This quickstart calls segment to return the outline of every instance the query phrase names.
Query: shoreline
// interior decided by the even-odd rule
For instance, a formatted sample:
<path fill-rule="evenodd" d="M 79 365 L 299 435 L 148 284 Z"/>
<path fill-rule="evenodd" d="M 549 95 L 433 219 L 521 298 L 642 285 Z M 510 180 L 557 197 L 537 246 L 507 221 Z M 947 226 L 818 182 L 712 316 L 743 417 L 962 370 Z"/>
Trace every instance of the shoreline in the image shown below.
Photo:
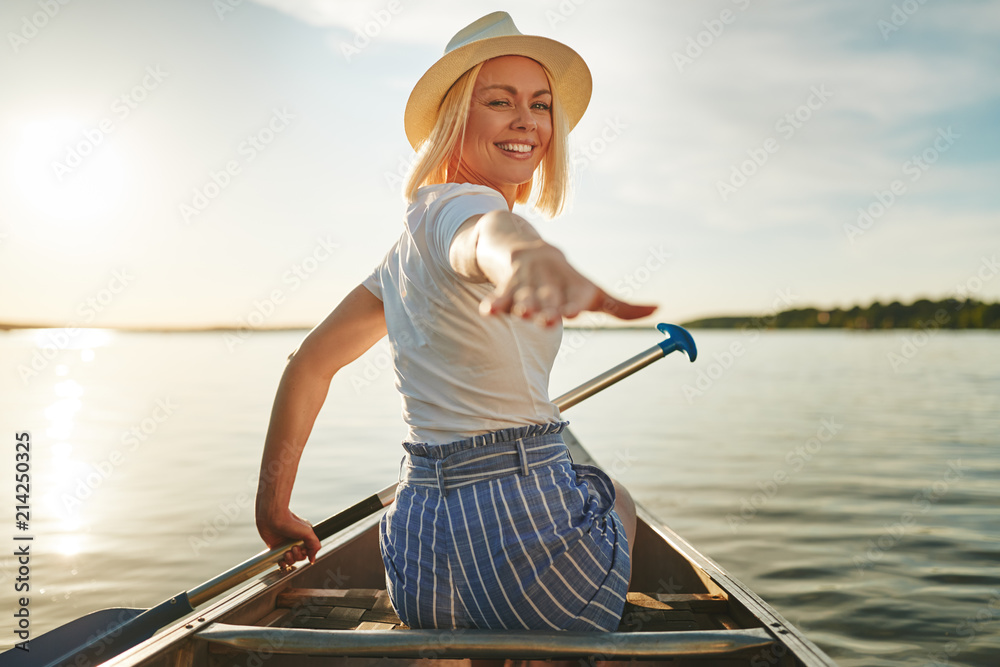
<path fill-rule="evenodd" d="M 987 303 L 972 299 L 961 300 L 951 298 L 938 301 L 919 299 L 910 304 L 903 304 L 897 301 L 884 305 L 877 301 L 867 306 L 855 305 L 848 309 L 807 307 L 754 315 L 725 315 L 705 317 L 684 322 L 679 326 L 700 330 L 718 329 L 795 330 L 811 329 L 822 330 L 891 330 L 895 329 L 1000 330 L 1000 302 Z M 310 331 L 316 324 L 263 327 L 217 325 L 185 326 L 77 326 L 72 323 L 63 326 L 37 323 L 0 323 L 0 331 L 32 329 L 56 329 L 75 330 L 84 329 L 147 333 L 178 333 L 292 331 Z M 586 325 L 563 321 L 565 330 L 648 330 L 656 320 L 650 319 L 644 324 Z"/>

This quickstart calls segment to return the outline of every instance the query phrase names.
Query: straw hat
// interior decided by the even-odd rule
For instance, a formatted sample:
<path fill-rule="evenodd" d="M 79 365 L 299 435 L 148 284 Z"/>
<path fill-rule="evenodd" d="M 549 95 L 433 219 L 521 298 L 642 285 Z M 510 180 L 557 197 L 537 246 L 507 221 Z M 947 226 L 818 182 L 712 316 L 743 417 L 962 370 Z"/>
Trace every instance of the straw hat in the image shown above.
<path fill-rule="evenodd" d="M 558 41 L 538 36 L 522 35 L 507 12 L 497 11 L 481 18 L 459 31 L 446 46 L 443 57 L 430 67 L 417 83 L 409 96 L 404 116 L 405 131 L 411 146 L 416 149 L 430 134 L 436 121 L 438 110 L 449 89 L 460 76 L 475 65 L 495 57 L 517 55 L 528 57 L 542 64 L 551 73 L 557 97 L 568 118 L 571 130 L 585 113 L 591 96 L 592 82 L 590 71 L 581 57 L 573 50 Z"/>

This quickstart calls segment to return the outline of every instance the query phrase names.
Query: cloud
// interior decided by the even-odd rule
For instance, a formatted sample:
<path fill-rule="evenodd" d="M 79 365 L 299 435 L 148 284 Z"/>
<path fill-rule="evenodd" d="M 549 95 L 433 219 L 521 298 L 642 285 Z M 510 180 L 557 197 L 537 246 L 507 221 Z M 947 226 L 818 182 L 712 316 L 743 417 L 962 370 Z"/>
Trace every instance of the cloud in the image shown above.
<path fill-rule="evenodd" d="M 472 8 L 470 3 L 458 3 L 436 0 L 415 2 L 410 0 L 253 0 L 258 4 L 283 12 L 311 26 L 330 29 L 351 35 L 361 32 L 377 33 L 378 39 L 401 44 L 429 45 L 441 50 L 455 31 L 493 9 Z M 524 7 L 531 6 L 525 1 Z"/>
<path fill-rule="evenodd" d="M 903 40 L 903 31 L 924 34 L 937 23 L 939 11 L 923 8 L 886 43 L 881 37 L 876 21 L 892 11 L 890 3 L 774 3 L 748 6 L 745 11 L 726 3 L 700 7 L 701 16 L 693 16 L 690 4 L 673 20 L 661 25 L 632 16 L 608 16 L 579 30 L 584 34 L 606 33 L 604 48 L 594 51 L 594 73 L 615 71 L 615 76 L 603 76 L 591 112 L 599 122 L 620 112 L 631 127 L 591 170 L 623 200 L 641 207 L 657 207 L 676 215 L 664 217 L 710 228 L 737 229 L 834 224 L 901 176 L 906 161 L 932 146 L 938 133 L 969 107 L 995 99 L 1000 82 L 990 71 L 998 48 L 989 45 L 977 23 L 983 9 L 970 3 L 963 6 L 963 20 L 950 19 L 947 38 L 928 36 L 929 43 Z M 982 184 L 996 168 L 965 169 L 960 144 L 933 167 L 933 177 L 914 184 L 909 199 L 945 211 L 960 192 L 940 184 L 958 184 L 963 177 Z M 579 127 L 584 140 L 595 131 L 593 116 Z M 977 59 L 968 54 L 982 48 L 992 48 L 993 58 Z M 721 8 L 730 10 L 731 22 L 720 27 Z M 736 189 L 727 198 L 720 194 L 720 182 Z M 678 69 L 674 55 L 695 58 Z M 761 152 L 768 138 L 776 153 Z"/>

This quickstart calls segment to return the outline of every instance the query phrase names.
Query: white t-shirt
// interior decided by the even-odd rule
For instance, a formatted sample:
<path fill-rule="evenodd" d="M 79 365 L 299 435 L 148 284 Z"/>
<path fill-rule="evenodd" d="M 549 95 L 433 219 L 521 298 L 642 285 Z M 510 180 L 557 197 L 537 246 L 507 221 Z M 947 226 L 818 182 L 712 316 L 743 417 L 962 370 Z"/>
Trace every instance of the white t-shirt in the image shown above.
<path fill-rule="evenodd" d="M 449 248 L 457 230 L 469 217 L 508 207 L 501 194 L 485 186 L 449 183 L 421 188 L 407 211 L 404 232 L 381 263 L 362 284 L 383 302 L 398 391 L 402 398 L 404 420 L 409 426 L 408 441 L 441 444 L 500 429 L 560 420 L 559 412 L 548 396 L 549 373 L 561 341 L 562 323 L 547 329 L 508 315 L 484 317 L 478 311 L 480 301 L 493 290 L 489 283 L 472 283 L 459 276 L 449 264 Z"/>

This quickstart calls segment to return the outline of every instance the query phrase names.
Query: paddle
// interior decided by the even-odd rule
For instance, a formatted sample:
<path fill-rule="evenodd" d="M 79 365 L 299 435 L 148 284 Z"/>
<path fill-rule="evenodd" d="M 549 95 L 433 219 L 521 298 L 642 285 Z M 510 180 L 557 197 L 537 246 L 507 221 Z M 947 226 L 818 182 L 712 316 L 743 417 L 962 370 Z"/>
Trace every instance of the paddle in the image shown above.
<path fill-rule="evenodd" d="M 0 667 L 54 667 L 66 663 L 94 665 L 114 657 L 152 637 L 158 629 L 176 621 L 193 612 L 196 607 L 274 565 L 291 547 L 303 544 L 299 539 L 262 552 L 199 586 L 183 592 L 149 609 L 114 608 L 95 611 L 50 631 L 29 642 L 30 651 L 12 649 L 0 655 Z M 570 407 L 678 349 L 682 351 L 693 361 L 697 358 L 696 346 L 690 334 L 683 327 L 661 323 L 656 327 L 669 338 L 553 400 L 561 411 Z M 321 541 L 349 527 L 393 502 L 397 484 L 394 484 L 313 526 L 315 533 Z"/>

